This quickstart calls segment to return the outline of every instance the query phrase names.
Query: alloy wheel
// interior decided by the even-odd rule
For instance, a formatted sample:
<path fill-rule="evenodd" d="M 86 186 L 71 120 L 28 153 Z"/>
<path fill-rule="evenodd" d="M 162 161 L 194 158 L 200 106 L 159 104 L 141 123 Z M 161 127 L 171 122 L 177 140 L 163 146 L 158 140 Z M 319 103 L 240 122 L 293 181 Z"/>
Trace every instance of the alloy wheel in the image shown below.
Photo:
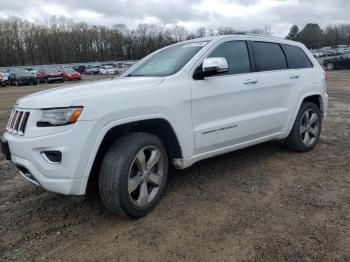
<path fill-rule="evenodd" d="M 301 119 L 300 128 L 300 133 L 301 139 L 304 144 L 304 145 L 309 147 L 313 145 L 317 139 L 319 131 L 319 118 L 316 112 L 312 109 L 307 109 L 304 113 Z"/>
<path fill-rule="evenodd" d="M 149 146 L 144 148 L 140 150 L 134 159 L 130 168 L 128 178 L 128 190 L 129 196 L 131 200 L 135 205 L 139 207 L 143 207 L 147 205 L 153 201 L 159 192 L 163 180 L 164 170 L 164 158 L 162 154 L 161 150 L 153 146 Z"/>

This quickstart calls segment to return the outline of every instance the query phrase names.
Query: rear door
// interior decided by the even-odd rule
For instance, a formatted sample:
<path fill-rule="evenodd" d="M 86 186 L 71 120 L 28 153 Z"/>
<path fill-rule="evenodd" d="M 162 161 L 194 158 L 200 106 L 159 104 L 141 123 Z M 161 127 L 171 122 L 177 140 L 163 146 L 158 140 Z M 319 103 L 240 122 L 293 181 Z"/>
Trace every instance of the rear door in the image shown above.
<path fill-rule="evenodd" d="M 288 131 L 289 124 L 297 108 L 301 95 L 311 89 L 313 85 L 318 85 L 314 82 L 315 76 L 315 71 L 312 64 L 306 54 L 300 47 L 284 44 L 260 42 L 254 42 L 253 46 L 257 69 L 260 73 L 262 92 L 262 130 L 267 135 Z"/>
<path fill-rule="evenodd" d="M 286 58 L 281 46 L 277 43 L 269 42 L 259 42 L 255 41 L 253 44 L 254 56 L 255 58 L 257 71 L 259 72 L 262 95 L 262 132 L 266 135 L 272 134 L 278 132 L 282 129 L 284 123 L 289 114 L 289 109 L 288 105 L 289 93 L 293 88 L 296 80 L 290 78 L 293 76 L 293 72 L 288 72 L 288 67 Z"/>
<path fill-rule="evenodd" d="M 305 93 L 308 93 L 318 89 L 319 85 L 319 76 L 317 76 L 318 72 L 314 68 L 312 63 L 306 54 L 303 49 L 297 46 L 282 44 L 282 47 L 286 56 L 288 65 L 288 77 L 292 80 L 293 84 L 291 89 L 287 90 L 287 94 L 279 94 L 282 96 L 287 96 L 288 99 L 286 101 L 285 106 L 289 108 L 289 112 L 288 116 L 284 121 L 282 131 L 289 131 L 290 123 L 293 123 L 295 114 L 299 109 L 298 107 L 300 100 Z"/>
<path fill-rule="evenodd" d="M 258 74 L 254 71 L 250 55 L 251 49 L 246 41 L 227 41 L 216 47 L 207 57 L 222 57 L 226 58 L 229 66 L 229 71 L 224 74 L 211 77 L 201 80 L 190 79 L 192 94 L 192 113 L 196 153 L 200 153 L 225 147 L 251 140 L 259 137 L 261 121 L 260 111 L 261 109 L 261 98 Z"/>

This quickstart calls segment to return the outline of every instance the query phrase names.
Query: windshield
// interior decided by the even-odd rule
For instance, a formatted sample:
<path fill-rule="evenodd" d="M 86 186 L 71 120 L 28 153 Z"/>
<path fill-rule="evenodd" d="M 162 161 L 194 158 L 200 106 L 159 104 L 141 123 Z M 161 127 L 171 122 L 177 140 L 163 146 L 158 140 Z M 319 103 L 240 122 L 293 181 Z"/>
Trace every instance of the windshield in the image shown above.
<path fill-rule="evenodd" d="M 174 45 L 164 49 L 154 54 L 147 58 L 137 66 L 136 66 L 134 70 L 130 72 L 127 76 L 166 76 L 174 74 L 180 70 L 195 54 L 207 44 L 207 42 L 193 42 L 191 43 L 187 43 Z"/>
<path fill-rule="evenodd" d="M 59 72 L 58 68 L 46 68 L 46 72 L 49 73 L 58 73 Z"/>
<path fill-rule="evenodd" d="M 66 68 L 62 70 L 66 73 L 76 73 L 78 72 L 71 68 Z"/>
<path fill-rule="evenodd" d="M 27 70 L 18 69 L 14 72 L 18 75 L 21 76 L 31 76 L 31 75 Z"/>

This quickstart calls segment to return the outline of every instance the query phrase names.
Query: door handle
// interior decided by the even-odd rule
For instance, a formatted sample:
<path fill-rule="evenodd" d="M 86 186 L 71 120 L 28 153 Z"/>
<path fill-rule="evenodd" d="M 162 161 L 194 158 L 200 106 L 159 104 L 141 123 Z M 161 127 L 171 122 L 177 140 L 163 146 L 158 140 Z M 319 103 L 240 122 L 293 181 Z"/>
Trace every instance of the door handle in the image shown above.
<path fill-rule="evenodd" d="M 258 80 L 249 80 L 251 79 L 247 80 L 243 83 L 247 85 L 252 84 L 257 84 L 258 82 Z"/>
<path fill-rule="evenodd" d="M 290 79 L 299 79 L 301 77 L 297 75 L 292 75 L 294 76 L 290 76 Z"/>

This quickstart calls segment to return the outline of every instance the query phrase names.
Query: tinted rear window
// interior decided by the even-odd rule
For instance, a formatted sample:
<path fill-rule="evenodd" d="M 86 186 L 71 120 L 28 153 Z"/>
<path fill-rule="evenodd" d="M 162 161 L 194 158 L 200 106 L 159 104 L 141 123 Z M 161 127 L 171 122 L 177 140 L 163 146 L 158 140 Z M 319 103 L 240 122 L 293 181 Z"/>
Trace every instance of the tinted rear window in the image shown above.
<path fill-rule="evenodd" d="M 283 45 L 284 50 L 288 61 L 288 65 L 290 69 L 310 68 L 313 67 L 313 66 L 309 59 L 305 53 L 301 48 L 295 46 L 287 45 Z"/>
<path fill-rule="evenodd" d="M 257 69 L 259 71 L 265 71 L 280 70 L 287 69 L 287 64 L 285 56 L 279 44 L 274 43 L 260 42 L 254 42 L 253 46 Z"/>

